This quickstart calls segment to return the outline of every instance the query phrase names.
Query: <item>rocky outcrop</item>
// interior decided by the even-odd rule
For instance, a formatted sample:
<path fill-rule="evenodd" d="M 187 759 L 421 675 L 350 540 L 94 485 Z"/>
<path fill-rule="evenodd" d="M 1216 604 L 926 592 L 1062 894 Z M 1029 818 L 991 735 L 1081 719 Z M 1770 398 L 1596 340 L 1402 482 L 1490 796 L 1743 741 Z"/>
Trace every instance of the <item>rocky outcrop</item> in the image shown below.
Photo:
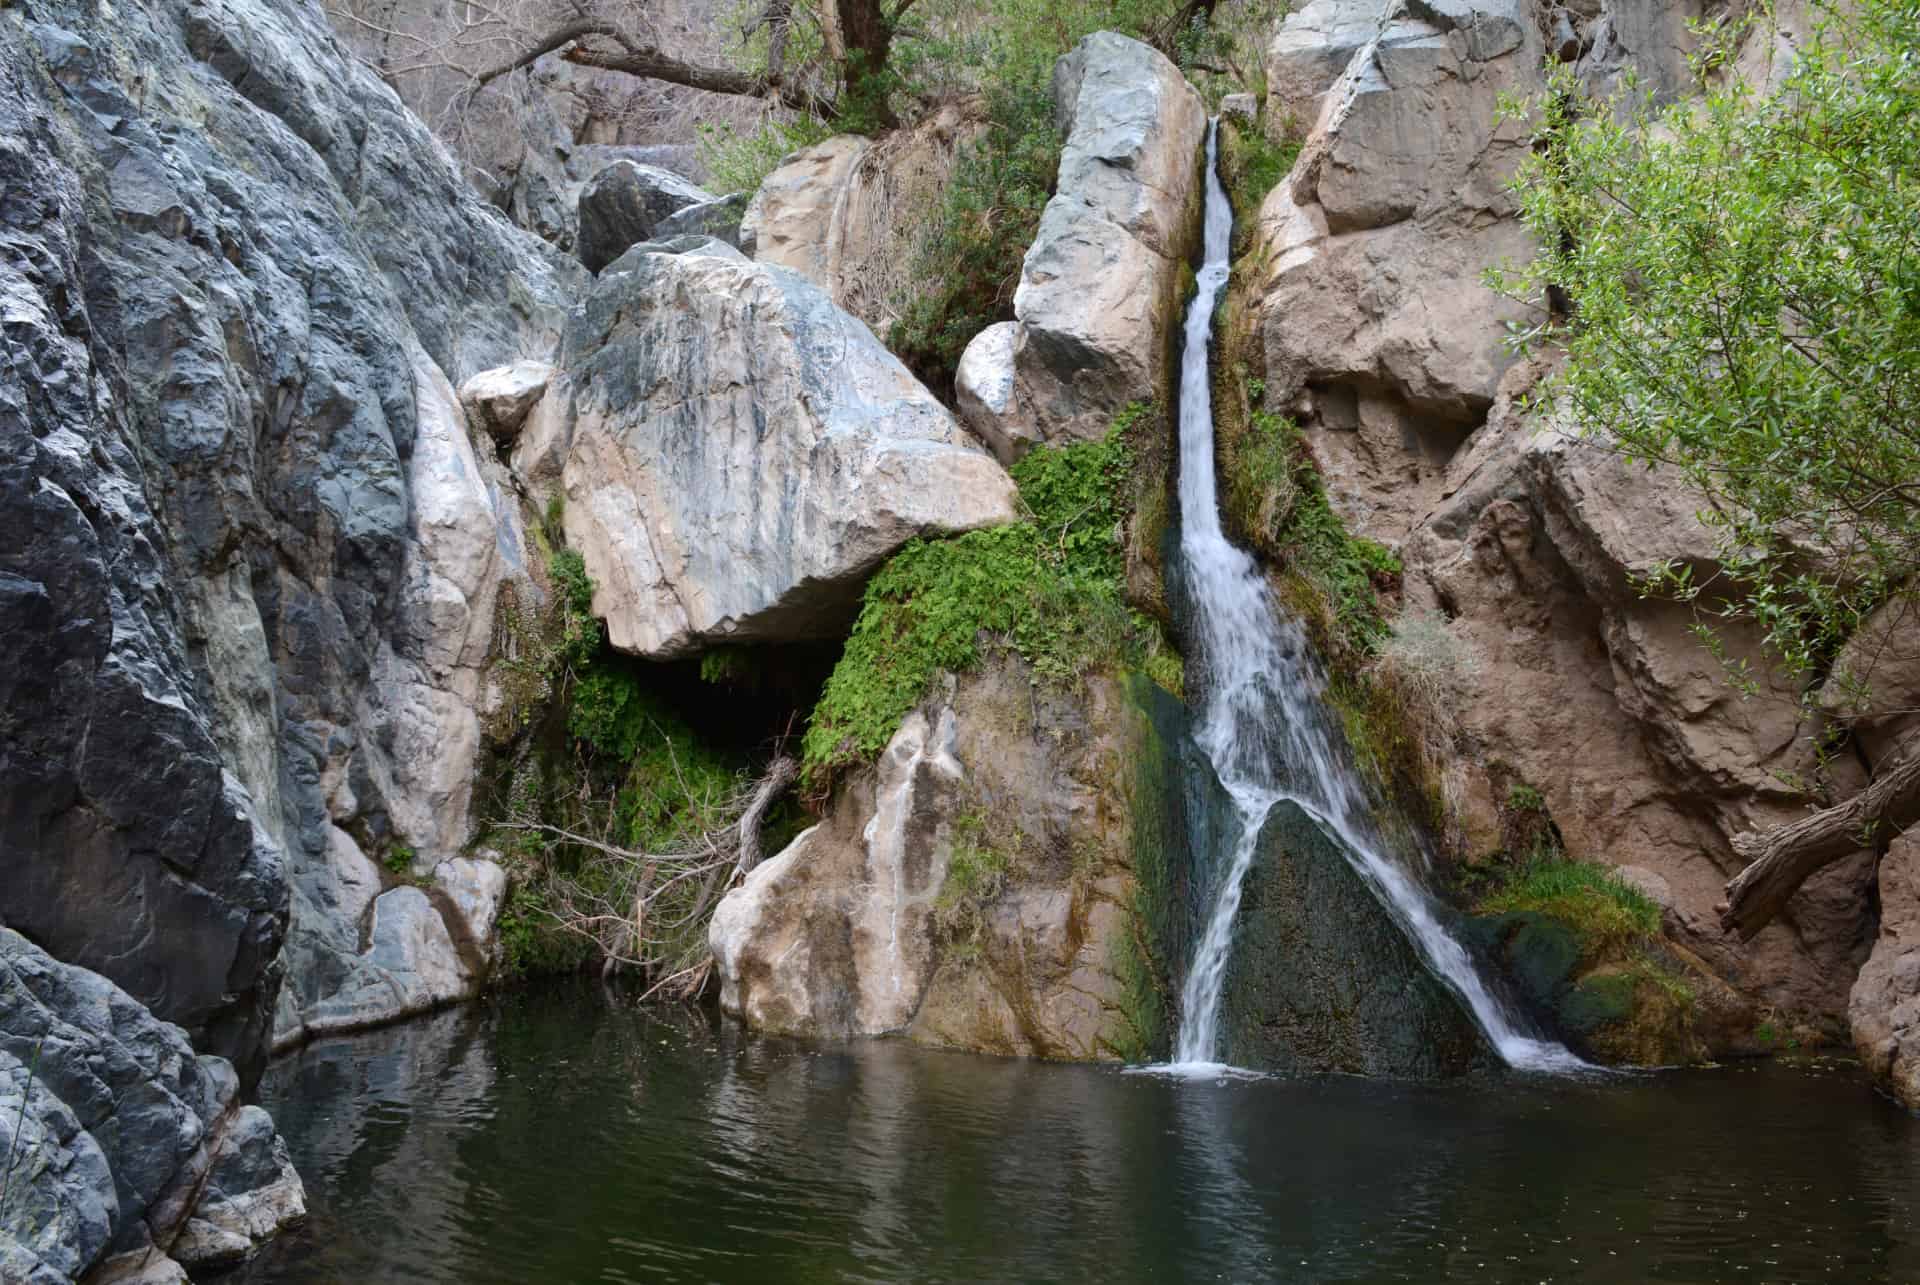
<path fill-rule="evenodd" d="M 636 243 L 651 239 L 666 220 L 690 207 L 712 205 L 719 198 L 670 171 L 619 159 L 593 175 L 581 189 L 578 199 L 578 229 L 575 247 L 584 266 L 597 273 Z"/>
<path fill-rule="evenodd" d="M 1852 988 L 1848 1008 L 1853 1044 L 1870 1073 L 1902 1106 L 1920 1111 L 1920 836 L 1910 831 L 1895 838 L 1882 858 L 1877 875 L 1880 909 L 1878 939 Z"/>
<path fill-rule="evenodd" d="M 1522 0 L 1407 6 L 1371 0 L 1318 0 L 1288 19 L 1269 50 L 1269 120 L 1294 119 L 1311 125 L 1298 163 L 1260 210 L 1254 284 L 1268 404 L 1292 414 L 1307 430 L 1336 506 L 1376 538 L 1395 539 L 1436 499 L 1440 475 L 1466 435 L 1484 418 L 1509 359 L 1503 346 L 1508 327 L 1525 310 L 1481 283 L 1487 268 L 1531 257 L 1532 239 L 1514 216 L 1504 184 L 1528 145 L 1524 121 L 1497 121 L 1500 95 L 1544 89 L 1543 53 L 1530 7 Z"/>
<path fill-rule="evenodd" d="M 1182 273 L 1198 231 L 1199 157 L 1206 130 L 1205 105 L 1171 62 L 1149 47 L 1113 33 L 1095 33 L 1057 62 L 1053 79 L 1057 123 L 1066 139 L 1056 186 L 1026 257 L 1014 302 L 1015 320 L 982 331 L 963 354 L 956 391 L 968 424 L 1008 462 L 1038 442 L 1098 439 L 1127 403 L 1167 398 Z"/>
<path fill-rule="evenodd" d="M 708 241 L 682 254 L 641 246 L 609 267 L 568 326 L 560 378 L 547 394 L 558 424 L 540 409 L 526 449 L 564 452 L 565 532 L 595 581 L 594 608 L 615 647 L 639 655 L 668 658 L 723 641 L 776 641 L 831 636 L 846 627 L 867 575 L 915 535 L 964 532 L 1014 519 L 1011 480 L 864 326 L 834 306 L 825 293 L 790 271 L 747 261 L 722 243 Z"/>
<path fill-rule="evenodd" d="M 1170 888 L 1165 864 L 1182 844 L 1177 781 L 1183 724 L 1177 703 L 1142 680 L 1090 679 L 1083 698 L 1034 687 L 1023 663 L 1002 656 L 963 676 L 905 720 L 873 772 L 842 787 L 822 822 L 755 870 L 722 901 L 710 928 L 724 1008 L 758 1030 L 828 1038 L 899 1033 L 917 1042 L 1006 1054 L 1079 1059 L 1139 1059 L 1165 1046 L 1164 1013 L 1154 977 L 1178 945 L 1165 936 Z"/>
<path fill-rule="evenodd" d="M 0 22 L 0 163 L 9 197 L 0 210 L 0 279 L 6 340 L 0 364 L 0 512 L 6 702 L 0 916 L 58 958 L 96 970 L 251 1076 L 264 1055 L 277 1011 L 283 1036 L 360 976 L 372 856 L 428 870 L 463 845 L 496 593 L 526 573 L 516 506 L 490 450 L 475 452 L 453 384 L 491 366 L 551 356 L 580 268 L 511 228 L 472 195 L 420 121 L 333 41 L 318 6 L 158 0 L 113 9 L 38 0 Z"/>
<path fill-rule="evenodd" d="M 25 1285 L 54 1285 L 139 1262 L 148 1273 L 218 1267 L 241 1260 L 282 1227 L 305 1216 L 303 1187 L 266 1112 L 238 1101 L 239 1080 L 228 1061 L 194 1052 L 181 1028 L 155 1020 L 139 1002 L 95 973 L 55 961 L 12 930 L 0 927 L 0 1119 L 5 1121 L 7 1172 L 0 1178 L 0 1278 Z"/>
<path fill-rule="evenodd" d="M 949 104 L 924 121 L 877 140 L 851 135 L 834 137 L 795 153 L 769 174 L 751 198 L 740 225 L 738 243 L 754 259 L 792 269 L 827 291 L 833 300 L 884 338 L 916 285 L 911 274 L 915 248 L 960 153 L 982 127 L 968 107 Z"/>
<path fill-rule="evenodd" d="M 1577 856 L 1642 869 L 1664 907 L 1668 946 L 1698 983 L 1697 1029 L 1628 1033 L 1638 1048 L 1742 1050 L 1762 1017 L 1837 1035 L 1845 1012 L 1845 986 L 1868 946 L 1866 855 L 1837 864 L 1806 884 L 1788 919 L 1744 946 L 1721 931 L 1715 909 L 1738 866 L 1730 835 L 1797 814 L 1819 788 L 1820 773 L 1795 692 L 1767 686 L 1757 637 L 1735 625 L 1721 629 L 1731 660 L 1757 663 L 1763 689 L 1745 700 L 1694 634 L 1691 607 L 1641 595 L 1637 579 L 1673 559 L 1690 564 L 1703 583 L 1717 566 L 1698 497 L 1665 473 L 1635 468 L 1520 404 L 1545 377 L 1544 365 L 1515 364 L 1502 343 L 1518 308 L 1482 285 L 1484 269 L 1533 252 L 1502 188 L 1527 141 L 1523 122 L 1494 123 L 1498 94 L 1542 89 L 1546 55 L 1584 59 L 1599 35 L 1666 18 L 1610 4 L 1571 19 L 1572 47 L 1543 49 L 1555 13 L 1527 3 L 1375 5 L 1320 0 L 1290 17 L 1269 48 L 1266 127 L 1308 126 L 1299 163 L 1262 206 L 1254 255 L 1241 266 L 1258 332 L 1250 354 L 1268 408 L 1296 417 L 1348 529 L 1396 547 L 1404 564 L 1403 609 L 1449 635 L 1459 696 L 1448 713 L 1454 744 L 1443 789 L 1461 823 L 1456 845 L 1474 861 L 1507 847 L 1516 828 L 1515 799 L 1542 800 L 1531 827 Z M 1611 68 L 1639 64 L 1610 44 Z M 1581 74 L 1604 72 L 1600 53 Z"/>

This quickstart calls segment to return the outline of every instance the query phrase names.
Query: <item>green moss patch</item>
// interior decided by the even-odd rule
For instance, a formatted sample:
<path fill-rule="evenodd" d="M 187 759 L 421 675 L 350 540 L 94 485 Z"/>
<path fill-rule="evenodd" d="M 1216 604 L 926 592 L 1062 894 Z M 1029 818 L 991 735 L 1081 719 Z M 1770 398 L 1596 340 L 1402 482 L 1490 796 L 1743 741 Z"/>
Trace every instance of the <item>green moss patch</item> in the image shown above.
<path fill-rule="evenodd" d="M 1657 903 L 1605 866 L 1556 854 L 1541 854 L 1508 871 L 1498 886 L 1480 899 L 1477 909 L 1484 914 L 1534 911 L 1567 925 L 1580 939 L 1583 955 L 1590 957 L 1612 946 L 1638 943 L 1658 938 L 1662 911 Z"/>
<path fill-rule="evenodd" d="M 851 635 L 813 713 L 803 743 L 803 771 L 814 790 L 823 791 L 835 769 L 874 758 L 941 671 L 964 671 L 979 662 L 984 647 L 1008 646 L 1029 662 L 1042 682 L 1068 682 L 1100 666 L 1155 669 L 1171 679 L 1173 666 L 1155 657 L 1168 650 L 1158 627 L 1125 603 L 1126 562 L 1122 534 L 1129 504 L 1133 452 L 1127 437 L 1136 413 L 1123 417 L 1102 441 L 1034 450 L 1012 469 L 1027 516 L 1013 524 L 945 540 L 913 540 L 871 579 Z"/>

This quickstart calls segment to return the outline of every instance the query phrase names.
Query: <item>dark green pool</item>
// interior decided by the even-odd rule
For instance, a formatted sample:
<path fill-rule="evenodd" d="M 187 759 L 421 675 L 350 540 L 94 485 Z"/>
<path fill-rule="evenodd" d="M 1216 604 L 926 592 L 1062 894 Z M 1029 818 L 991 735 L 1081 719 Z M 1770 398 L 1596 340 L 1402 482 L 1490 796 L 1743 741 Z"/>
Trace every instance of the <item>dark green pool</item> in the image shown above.
<path fill-rule="evenodd" d="M 273 1067 L 262 1089 L 308 1184 L 311 1221 L 249 1270 L 255 1282 L 608 1282 L 679 1281 L 1920 1282 L 1920 1122 L 1874 1096 L 1854 1067 L 1754 1065 L 1575 1084 L 1500 1077 L 1439 1087 L 1350 1080 L 1202 1083 L 929 1052 L 889 1041 L 826 1049 L 747 1039 L 696 1016 L 665 1022 L 598 988 L 525 991 L 391 1029 L 319 1044 Z"/>

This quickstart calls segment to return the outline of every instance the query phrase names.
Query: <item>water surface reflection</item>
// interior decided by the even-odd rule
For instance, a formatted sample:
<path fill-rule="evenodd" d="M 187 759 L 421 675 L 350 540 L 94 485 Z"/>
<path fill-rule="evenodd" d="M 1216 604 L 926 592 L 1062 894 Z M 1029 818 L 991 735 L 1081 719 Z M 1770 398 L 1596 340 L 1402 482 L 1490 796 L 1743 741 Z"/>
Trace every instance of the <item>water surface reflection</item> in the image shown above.
<path fill-rule="evenodd" d="M 248 1270 L 247 1280 L 288 1282 L 1005 1281 L 1595 1282 L 1920 1281 L 1920 1123 L 1872 1095 L 1852 1068 L 1750 1066 L 1583 1084 L 1501 1077 L 1436 1087 L 1355 1080 L 1200 1082 L 937 1053 L 890 1041 L 826 1048 L 747 1039 L 696 1016 L 667 1022 L 592 988 L 525 991 L 379 1032 L 322 1043 L 275 1065 L 262 1089 L 307 1180 L 312 1222 Z"/>

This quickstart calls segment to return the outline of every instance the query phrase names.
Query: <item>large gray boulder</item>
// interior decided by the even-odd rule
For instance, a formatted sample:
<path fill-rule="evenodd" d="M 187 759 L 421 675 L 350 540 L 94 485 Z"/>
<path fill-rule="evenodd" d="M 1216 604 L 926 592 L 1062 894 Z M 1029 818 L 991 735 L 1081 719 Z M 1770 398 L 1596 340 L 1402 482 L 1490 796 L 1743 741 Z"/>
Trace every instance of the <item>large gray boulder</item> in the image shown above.
<path fill-rule="evenodd" d="M 691 206 L 711 205 L 719 198 L 669 170 L 618 159 L 590 177 L 578 196 L 578 229 L 576 248 L 582 263 L 592 272 L 599 272 L 634 244 L 651 239 L 664 220 Z"/>
<path fill-rule="evenodd" d="M 0 1149 L 12 1163 L 0 1209 L 0 1279 L 50 1285 L 86 1276 L 118 1257 L 205 1268 L 237 1262 L 284 1226 L 305 1216 L 303 1187 L 265 1111 L 238 1102 L 238 1077 L 225 1059 L 195 1054 L 183 1030 L 155 1019 L 125 992 L 94 973 L 55 961 L 14 931 L 0 927 Z"/>
<path fill-rule="evenodd" d="M 594 608 L 615 647 L 645 657 L 679 656 L 720 641 L 776 641 L 835 636 L 847 626 L 865 579 L 885 558 L 915 536 L 958 533 L 1014 520 L 1012 481 L 864 326 L 834 306 L 823 291 L 785 270 L 747 261 L 724 244 L 707 240 L 682 254 L 638 248 L 610 267 L 568 326 L 561 378 L 546 395 L 565 423 L 528 430 L 527 450 L 564 451 L 565 533 L 595 581 Z"/>
<path fill-rule="evenodd" d="M 1008 462 L 1038 442 L 1098 439 L 1117 412 L 1131 402 L 1166 398 L 1183 268 L 1199 232 L 1200 152 L 1207 124 L 1203 101 L 1169 60 L 1144 44 L 1112 33 L 1095 33 L 1058 61 L 1053 80 L 1057 122 L 1066 138 L 1056 188 L 1023 264 L 1011 332 L 992 328 L 974 341 L 992 351 L 963 354 L 957 392 L 969 425 Z"/>
<path fill-rule="evenodd" d="M 472 194 L 424 126 L 333 40 L 318 4 L 159 0 L 113 8 L 51 0 L 0 21 L 0 327 L 0 689 L 0 916 L 59 958 L 97 970 L 251 1077 L 265 1053 L 286 975 L 296 1012 L 352 977 L 361 937 L 335 834 L 375 857 L 413 848 L 427 869 L 464 844 L 496 591 L 524 574 L 525 545 L 505 473 L 473 448 L 453 385 L 488 367 L 551 356 L 581 267 L 513 228 Z M 321 945 L 296 960 L 281 953 L 287 937 Z"/>

